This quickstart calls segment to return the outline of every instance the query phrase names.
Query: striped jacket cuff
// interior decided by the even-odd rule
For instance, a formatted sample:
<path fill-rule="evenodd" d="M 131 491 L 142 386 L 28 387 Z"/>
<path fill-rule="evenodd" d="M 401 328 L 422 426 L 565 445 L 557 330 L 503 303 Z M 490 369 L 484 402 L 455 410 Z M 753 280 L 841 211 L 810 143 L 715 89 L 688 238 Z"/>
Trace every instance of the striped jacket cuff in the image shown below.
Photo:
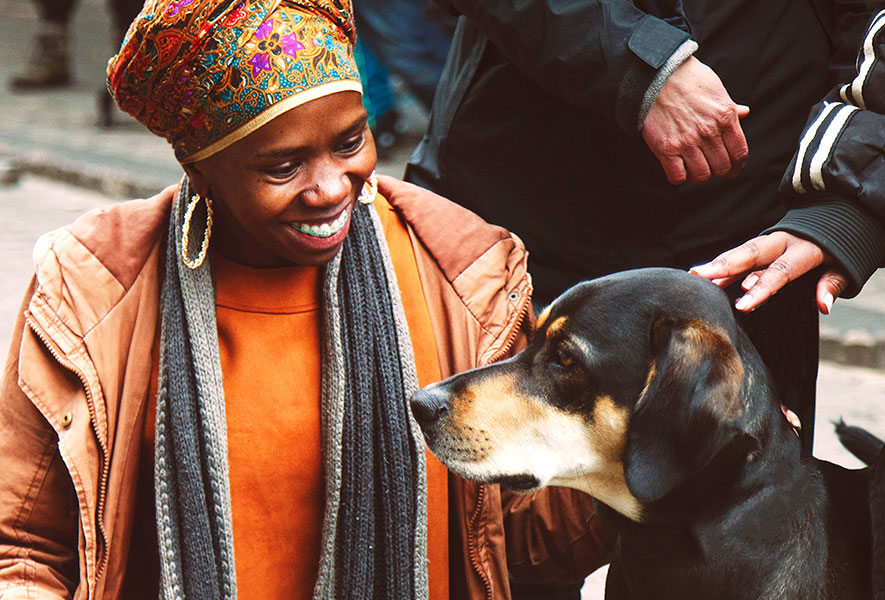
<path fill-rule="evenodd" d="M 789 210 L 781 220 L 763 233 L 769 233 L 779 230 L 788 232 L 816 243 L 840 265 L 848 276 L 848 286 L 841 296 L 848 298 L 855 296 L 872 274 L 885 261 L 885 232 L 879 222 L 854 203 L 828 196 Z"/>

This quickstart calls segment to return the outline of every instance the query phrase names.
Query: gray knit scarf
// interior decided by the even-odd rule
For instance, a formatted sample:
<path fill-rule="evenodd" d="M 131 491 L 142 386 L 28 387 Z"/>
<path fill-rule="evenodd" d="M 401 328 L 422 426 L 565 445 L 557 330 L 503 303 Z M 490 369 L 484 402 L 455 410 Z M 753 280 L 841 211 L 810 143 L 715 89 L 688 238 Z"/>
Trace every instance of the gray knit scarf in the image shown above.
<path fill-rule="evenodd" d="M 358 203 L 353 211 L 349 237 L 324 273 L 321 401 L 326 500 L 319 573 L 314 592 L 315 599 L 427 599 L 426 480 L 423 439 L 407 407 L 407 399 L 417 386 L 414 358 L 398 287 L 378 216 L 373 208 Z M 216 322 L 213 272 L 209 261 L 192 271 L 180 260 L 182 243 L 197 253 L 203 233 L 204 208 L 195 211 L 189 240 L 182 240 L 182 223 L 190 192 L 186 177 L 174 202 L 169 232 L 165 277 L 161 297 L 162 323 L 156 422 L 155 487 L 161 572 L 161 596 L 166 600 L 213 600 L 237 598 L 230 498 L 225 411 Z"/>

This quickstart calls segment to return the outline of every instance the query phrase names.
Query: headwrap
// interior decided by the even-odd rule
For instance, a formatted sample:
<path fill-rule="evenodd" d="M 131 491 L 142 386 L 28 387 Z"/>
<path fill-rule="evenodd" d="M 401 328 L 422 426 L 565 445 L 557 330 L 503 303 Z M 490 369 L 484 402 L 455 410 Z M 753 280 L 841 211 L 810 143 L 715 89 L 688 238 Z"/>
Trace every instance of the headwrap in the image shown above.
<path fill-rule="evenodd" d="M 350 0 L 148 0 L 128 30 L 119 53 L 108 62 L 108 87 L 120 108 L 171 143 L 178 161 L 184 164 L 211 156 L 288 110 L 306 102 L 342 90 L 362 91 L 353 53 L 355 34 Z"/>
<path fill-rule="evenodd" d="M 423 437 L 406 403 L 418 386 L 414 356 L 396 278 L 379 217 L 373 207 L 356 202 L 349 233 L 337 256 L 324 268 L 323 297 L 321 414 L 326 500 L 318 574 L 314 590 L 315 600 L 425 600 L 428 596 L 426 506 L 426 472 Z M 185 176 L 173 205 L 162 292 L 159 379 L 156 414 L 155 489 L 161 574 L 161 597 L 165 600 L 235 600 L 236 582 L 230 500 L 224 396 L 217 332 L 212 257 L 193 270 L 182 262 L 182 245 L 198 248 L 205 232 L 190 228 L 185 240 L 182 226 L 191 189 Z"/>

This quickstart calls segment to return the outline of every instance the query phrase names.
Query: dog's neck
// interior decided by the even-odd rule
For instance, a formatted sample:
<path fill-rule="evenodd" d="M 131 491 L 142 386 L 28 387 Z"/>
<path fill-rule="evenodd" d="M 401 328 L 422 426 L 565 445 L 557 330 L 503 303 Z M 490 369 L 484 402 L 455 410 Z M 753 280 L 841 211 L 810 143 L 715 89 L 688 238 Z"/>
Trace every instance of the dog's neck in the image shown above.
<path fill-rule="evenodd" d="M 649 578 L 648 565 L 657 565 L 656 573 L 683 572 L 683 577 L 695 579 L 699 589 L 727 588 L 732 574 L 740 571 L 747 556 L 754 556 L 754 564 L 762 563 L 772 567 L 768 574 L 759 574 L 758 580 L 735 585 L 751 586 L 756 596 L 736 594 L 735 597 L 775 598 L 817 598 L 822 581 L 790 581 L 796 560 L 819 563 L 817 571 L 822 573 L 827 550 L 814 531 L 824 526 L 823 511 L 824 489 L 814 470 L 800 458 L 799 440 L 770 396 L 754 396 L 759 402 L 773 402 L 762 411 L 752 433 L 760 437 L 761 446 L 743 446 L 738 443 L 722 452 L 701 471 L 666 497 L 643 507 L 643 522 L 637 523 L 604 506 L 599 512 L 620 535 L 618 556 L 614 560 L 626 574 L 635 566 L 632 577 Z M 785 581 L 790 585 L 790 594 L 799 589 L 798 595 L 778 595 Z M 768 556 L 758 557 L 758 548 L 768 548 Z M 785 503 L 784 498 L 795 498 L 795 502 Z"/>

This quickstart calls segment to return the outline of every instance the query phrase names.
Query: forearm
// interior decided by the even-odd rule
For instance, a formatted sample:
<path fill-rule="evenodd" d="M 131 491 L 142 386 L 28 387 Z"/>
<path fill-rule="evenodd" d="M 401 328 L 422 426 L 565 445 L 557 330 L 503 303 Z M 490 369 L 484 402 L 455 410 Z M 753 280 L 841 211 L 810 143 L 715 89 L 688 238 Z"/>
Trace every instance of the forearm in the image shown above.
<path fill-rule="evenodd" d="M 492 43 L 531 79 L 549 92 L 589 111 L 615 121 L 627 132 L 636 133 L 648 89 L 665 64 L 671 71 L 676 65 L 666 63 L 689 38 L 688 33 L 636 8 L 632 3 L 619 0 L 449 0 L 448 4 L 466 17 L 486 34 Z"/>

